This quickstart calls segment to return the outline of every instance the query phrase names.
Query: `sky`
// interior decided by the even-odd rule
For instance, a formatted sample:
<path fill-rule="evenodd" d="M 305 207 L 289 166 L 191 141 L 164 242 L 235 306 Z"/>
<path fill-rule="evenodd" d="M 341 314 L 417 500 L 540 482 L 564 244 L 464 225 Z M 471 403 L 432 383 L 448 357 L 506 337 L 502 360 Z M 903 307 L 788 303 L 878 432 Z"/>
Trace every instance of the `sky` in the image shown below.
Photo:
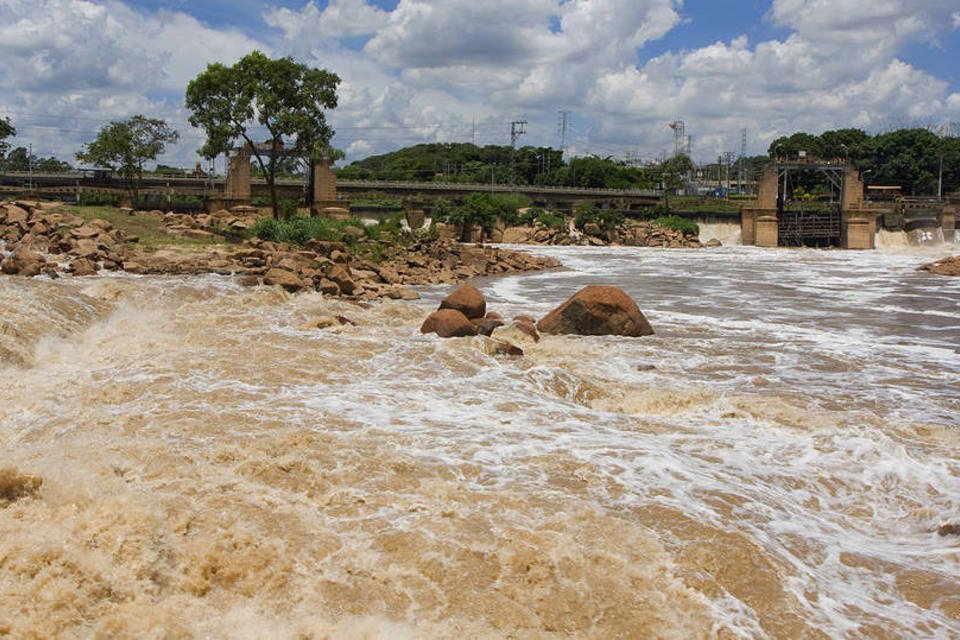
<path fill-rule="evenodd" d="M 511 122 L 527 121 L 526 132 L 516 143 L 566 148 L 568 154 L 652 160 L 674 152 L 674 121 L 683 120 L 694 160 L 707 163 L 726 151 L 739 156 L 744 129 L 747 155 L 765 153 L 771 141 L 780 135 L 853 127 L 876 133 L 908 126 L 942 127 L 960 119 L 960 0 L 276 0 L 0 0 L 0 117 L 9 117 L 18 131 L 13 145 L 32 146 L 35 154 L 68 160 L 108 122 L 139 114 L 166 119 L 182 136 L 159 161 L 192 167 L 204 135 L 189 126 L 183 100 L 186 84 L 212 62 L 232 63 L 255 49 L 331 70 L 340 76 L 339 105 L 327 115 L 336 133 L 332 143 L 352 160 L 423 142 L 510 143 Z M 561 132 L 561 111 L 568 126 Z"/>

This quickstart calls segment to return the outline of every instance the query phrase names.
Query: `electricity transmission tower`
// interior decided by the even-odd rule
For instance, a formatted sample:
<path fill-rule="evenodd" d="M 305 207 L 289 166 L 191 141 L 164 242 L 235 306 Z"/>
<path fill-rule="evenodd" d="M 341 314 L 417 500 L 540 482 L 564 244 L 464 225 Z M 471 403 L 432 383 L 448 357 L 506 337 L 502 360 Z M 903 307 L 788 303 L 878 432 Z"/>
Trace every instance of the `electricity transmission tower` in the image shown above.
<path fill-rule="evenodd" d="M 511 183 L 516 185 L 516 161 L 515 152 L 516 142 L 518 138 L 526 133 L 526 129 L 527 121 L 523 120 L 520 120 L 511 122 L 511 146 L 512 150 L 511 155 Z"/>
<path fill-rule="evenodd" d="M 685 122 L 679 119 L 667 124 L 674 131 L 674 157 L 677 157 L 685 153 L 687 149 L 688 139 L 685 129 Z"/>
<path fill-rule="evenodd" d="M 560 110 L 558 113 L 558 123 L 557 130 L 560 141 L 560 149 L 561 153 L 564 153 L 566 149 L 566 136 L 569 125 L 569 112 L 565 110 Z"/>

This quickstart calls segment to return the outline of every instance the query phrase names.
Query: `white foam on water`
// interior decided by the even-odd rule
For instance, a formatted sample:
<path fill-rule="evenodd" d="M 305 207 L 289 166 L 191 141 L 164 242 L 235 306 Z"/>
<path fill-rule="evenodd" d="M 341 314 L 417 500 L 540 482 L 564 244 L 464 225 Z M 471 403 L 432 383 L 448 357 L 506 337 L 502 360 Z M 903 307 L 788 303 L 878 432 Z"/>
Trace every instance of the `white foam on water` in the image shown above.
<path fill-rule="evenodd" d="M 915 273 L 916 255 L 725 248 L 703 252 L 616 248 L 535 250 L 562 258 L 569 270 L 482 281 L 493 311 L 540 316 L 586 283 L 621 285 L 639 301 L 658 333 L 648 338 L 546 336 L 516 361 L 488 356 L 479 338 L 446 341 L 419 334 L 419 322 L 449 286 L 428 291 L 422 303 L 360 307 L 310 294 L 294 296 L 267 289 L 244 290 L 223 279 L 143 278 L 87 286 L 85 295 L 109 301 L 111 311 L 65 335 L 41 338 L 31 363 L 1 370 L 16 381 L 0 390 L 5 413 L 0 430 L 7 463 L 45 476 L 42 498 L 14 504 L 28 523 L 53 518 L 36 543 L 51 559 L 67 553 L 63 566 L 86 566 L 84 552 L 56 529 L 105 548 L 118 538 L 151 541 L 142 553 L 174 564 L 172 572 L 123 548 L 96 560 L 117 576 L 152 568 L 167 580 L 158 600 L 195 613 L 194 633 L 274 631 L 283 638 L 311 631 L 362 637 L 363 631 L 427 637 L 541 635 L 564 613 L 536 610 L 536 602 L 555 602 L 601 619 L 632 611 L 628 592 L 651 601 L 660 591 L 684 605 L 675 610 L 662 603 L 664 624 L 633 635 L 707 635 L 719 629 L 744 637 L 801 635 L 814 629 L 831 637 L 871 635 L 872 624 L 894 635 L 958 633 L 950 602 L 960 602 L 956 542 L 933 533 L 940 522 L 960 519 L 960 402 L 958 396 L 957 284 Z M 464 604 L 507 592 L 497 609 L 515 611 L 492 627 Z M 28 531 L 0 509 L 0 526 L 29 558 Z M 345 314 L 358 324 L 330 330 L 304 329 L 311 317 Z M 346 610 L 342 617 L 312 619 L 332 602 Z M 601 616 L 588 594 L 617 605 Z M 605 637 L 603 626 L 578 628 L 581 637 Z M 89 579 L 70 585 L 80 602 Z M 117 593 L 140 593 L 117 577 Z M 75 469 L 73 487 L 56 469 Z M 930 603 L 911 584 L 929 585 Z M 110 513 L 140 514 L 119 523 Z"/>

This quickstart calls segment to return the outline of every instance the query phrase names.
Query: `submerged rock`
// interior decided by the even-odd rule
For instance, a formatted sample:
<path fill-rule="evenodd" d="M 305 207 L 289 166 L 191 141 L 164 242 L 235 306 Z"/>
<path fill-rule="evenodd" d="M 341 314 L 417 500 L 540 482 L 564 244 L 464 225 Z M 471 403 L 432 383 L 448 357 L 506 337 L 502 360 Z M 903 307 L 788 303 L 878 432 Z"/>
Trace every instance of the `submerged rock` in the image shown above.
<path fill-rule="evenodd" d="M 24 474 L 13 468 L 4 468 L 0 470 L 0 507 L 4 507 L 23 498 L 35 496 L 39 491 L 43 481 L 40 477 L 28 474 Z"/>
<path fill-rule="evenodd" d="M 922 265 L 917 270 L 927 271 L 938 275 L 955 276 L 960 276 L 960 256 L 947 257 L 935 262 Z"/>
<path fill-rule="evenodd" d="M 615 335 L 633 337 L 652 335 L 654 331 L 634 301 L 621 289 L 612 286 L 590 285 L 575 294 L 560 306 L 552 311 L 537 324 L 537 328 L 543 333 L 554 334 L 598 335 Z"/>

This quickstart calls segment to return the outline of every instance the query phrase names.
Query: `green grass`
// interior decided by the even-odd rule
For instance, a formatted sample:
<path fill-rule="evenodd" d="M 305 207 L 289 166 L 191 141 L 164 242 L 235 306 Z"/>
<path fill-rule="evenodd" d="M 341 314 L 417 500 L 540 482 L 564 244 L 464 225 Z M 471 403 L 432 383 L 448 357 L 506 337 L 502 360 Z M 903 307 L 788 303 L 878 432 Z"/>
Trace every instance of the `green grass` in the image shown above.
<path fill-rule="evenodd" d="M 695 236 L 699 234 L 699 227 L 694 221 L 675 215 L 663 216 L 656 218 L 654 222 L 660 226 L 676 231 L 679 231 L 687 235 L 691 235 Z"/>
<path fill-rule="evenodd" d="M 206 246 L 216 244 L 222 244 L 222 240 L 218 238 L 210 239 L 189 238 L 176 236 L 167 232 L 160 217 L 155 215 L 138 214 L 130 215 L 110 206 L 84 206 L 67 205 L 60 207 L 57 211 L 78 216 L 86 222 L 95 219 L 101 219 L 106 220 L 129 236 L 131 235 L 139 237 L 140 245 L 154 247 L 175 245 L 176 246 Z"/>

